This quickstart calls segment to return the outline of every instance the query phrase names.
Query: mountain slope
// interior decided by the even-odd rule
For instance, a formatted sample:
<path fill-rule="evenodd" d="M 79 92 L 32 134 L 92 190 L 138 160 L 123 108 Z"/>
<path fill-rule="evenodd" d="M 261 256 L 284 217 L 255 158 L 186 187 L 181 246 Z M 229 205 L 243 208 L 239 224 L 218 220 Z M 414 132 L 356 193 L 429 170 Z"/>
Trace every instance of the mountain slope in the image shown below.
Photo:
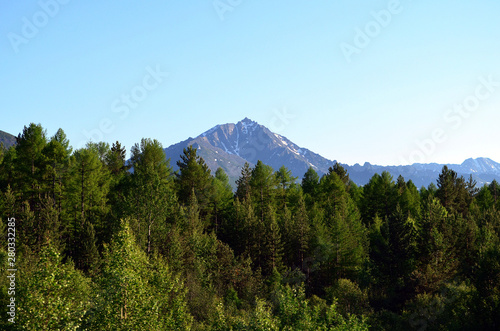
<path fill-rule="evenodd" d="M 7 149 L 14 145 L 16 142 L 16 136 L 14 136 L 6 132 L 0 130 L 0 144 L 4 143 L 3 144 L 6 149 Z"/>
<path fill-rule="evenodd" d="M 241 173 L 241 169 L 246 161 L 253 167 L 259 160 L 277 170 L 284 164 L 296 177 L 301 178 L 310 166 L 315 169 L 320 176 L 328 172 L 328 169 L 336 162 L 327 159 L 305 148 L 300 147 L 285 137 L 272 132 L 268 128 L 246 118 L 236 124 L 230 123 L 216 126 L 194 138 L 189 138 L 165 149 L 166 157 L 171 159 L 171 164 L 175 170 L 179 169 L 176 164 L 184 149 L 191 145 L 198 149 L 198 153 L 205 161 L 214 174 L 218 167 L 223 168 L 228 175 L 233 186 Z M 374 174 L 387 171 L 396 179 L 400 174 L 407 180 L 412 180 L 419 187 L 435 183 L 444 165 L 435 163 L 427 164 L 415 164 L 407 166 L 380 166 L 367 163 L 363 165 L 358 164 L 351 166 L 342 164 L 349 173 L 351 179 L 358 185 L 365 185 Z M 447 166 L 457 172 L 459 176 L 469 177 L 471 173 L 480 186 L 495 179 L 500 182 L 500 164 L 486 158 L 466 159 L 462 164 L 448 164 Z"/>
<path fill-rule="evenodd" d="M 317 154 L 298 146 L 283 136 L 274 133 L 265 127 L 245 117 L 245 119 L 235 124 L 231 123 L 216 126 L 195 138 L 188 139 L 165 149 L 166 157 L 171 159 L 171 164 L 174 169 L 178 168 L 176 164 L 184 148 L 191 145 L 198 149 L 198 155 L 202 156 L 213 173 L 219 166 L 224 169 L 233 183 L 240 176 L 243 165 L 247 161 L 252 167 L 259 160 L 277 170 L 284 164 L 292 172 L 294 176 L 301 177 L 311 165 L 319 174 L 324 174 L 333 163 Z"/>

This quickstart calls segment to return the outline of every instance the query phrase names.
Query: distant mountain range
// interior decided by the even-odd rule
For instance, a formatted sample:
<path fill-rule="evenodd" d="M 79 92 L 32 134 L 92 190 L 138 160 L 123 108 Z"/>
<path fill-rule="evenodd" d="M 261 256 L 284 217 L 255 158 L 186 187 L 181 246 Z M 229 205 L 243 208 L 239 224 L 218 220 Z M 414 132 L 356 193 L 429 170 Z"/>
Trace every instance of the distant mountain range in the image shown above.
<path fill-rule="evenodd" d="M 316 170 L 320 176 L 327 173 L 329 168 L 337 161 L 327 159 L 313 152 L 306 148 L 300 147 L 285 137 L 272 132 L 267 128 L 250 119 L 246 118 L 236 124 L 230 123 L 216 126 L 194 138 L 190 138 L 165 148 L 166 157 L 170 159 L 172 167 L 177 170 L 177 163 L 184 149 L 191 145 L 198 149 L 198 153 L 205 161 L 213 173 L 220 167 L 225 170 L 230 179 L 231 185 L 235 186 L 235 182 L 240 176 L 242 168 L 247 161 L 253 167 L 259 160 L 277 170 L 284 164 L 300 180 L 310 166 Z M 444 165 L 435 163 L 427 164 L 415 164 L 404 166 L 385 166 L 373 165 L 367 162 L 362 165 L 356 164 L 352 166 L 340 163 L 348 172 L 352 180 L 359 185 L 365 185 L 374 174 L 387 171 L 396 179 L 400 174 L 407 180 L 411 179 L 417 187 L 427 186 L 431 183 L 435 183 Z M 462 164 L 447 164 L 445 165 L 467 179 L 471 174 L 480 187 L 495 180 L 500 181 L 500 164 L 488 158 L 466 159 Z M 16 136 L 10 134 L 0 130 L 0 142 L 7 148 L 16 144 Z"/>
<path fill-rule="evenodd" d="M 252 167 L 259 160 L 277 170 L 284 164 L 297 177 L 301 178 L 310 166 L 316 170 L 320 176 L 328 172 L 328 168 L 337 161 L 327 159 L 307 149 L 298 146 L 285 137 L 272 132 L 268 128 L 246 118 L 236 124 L 230 123 L 216 126 L 194 138 L 189 138 L 165 149 L 166 156 L 171 159 L 171 164 L 174 169 L 178 168 L 176 164 L 185 148 L 191 145 L 198 149 L 198 153 L 205 161 L 214 174 L 219 166 L 227 172 L 233 186 L 235 181 L 240 176 L 243 165 L 247 161 Z M 407 180 L 411 179 L 418 187 L 427 186 L 431 183 L 435 183 L 444 165 L 435 163 L 427 164 L 415 164 L 407 166 L 380 166 L 367 163 L 363 165 L 356 164 L 352 166 L 341 164 L 349 173 L 351 179 L 358 185 L 365 185 L 374 174 L 387 171 L 396 179 L 400 174 Z M 471 175 L 481 186 L 494 180 L 500 181 L 500 164 L 486 158 L 468 159 L 461 164 L 447 164 L 448 167 L 467 178 Z"/>
<path fill-rule="evenodd" d="M 14 145 L 16 142 L 16 136 L 14 136 L 6 132 L 0 130 L 0 144 L 4 144 L 2 145 L 7 149 Z"/>

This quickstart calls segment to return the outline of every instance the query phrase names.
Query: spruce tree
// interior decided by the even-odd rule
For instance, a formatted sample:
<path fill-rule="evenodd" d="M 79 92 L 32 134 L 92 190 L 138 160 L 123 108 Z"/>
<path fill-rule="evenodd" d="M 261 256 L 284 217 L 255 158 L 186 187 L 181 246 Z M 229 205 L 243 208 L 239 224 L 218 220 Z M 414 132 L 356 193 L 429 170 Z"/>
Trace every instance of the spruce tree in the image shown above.
<path fill-rule="evenodd" d="M 178 195 L 180 203 L 187 204 L 193 190 L 194 191 L 201 210 L 202 218 L 208 216 L 211 212 L 209 204 L 209 200 L 213 193 L 213 183 L 208 166 L 203 159 L 203 158 L 197 155 L 197 149 L 190 145 L 187 149 L 184 149 L 180 159 L 177 163 L 179 170 L 177 174 L 176 181 Z"/>
<path fill-rule="evenodd" d="M 243 200 L 249 197 L 250 195 L 250 182 L 252 174 L 252 170 L 248 162 L 245 162 L 245 163 L 241 171 L 241 174 L 239 178 L 236 182 L 237 188 L 236 192 L 236 196 L 239 200 Z"/>
<path fill-rule="evenodd" d="M 309 196 L 314 200 L 318 191 L 319 180 L 320 180 L 319 176 L 315 170 L 311 167 L 309 167 L 307 171 L 304 175 L 302 179 L 301 185 L 304 193 L 307 196 Z"/>
<path fill-rule="evenodd" d="M 256 165 L 252 172 L 252 176 L 250 180 L 250 183 L 252 198 L 255 204 L 257 213 L 260 217 L 261 221 L 264 222 L 264 215 L 266 210 L 266 205 L 270 203 L 274 203 L 275 194 L 276 180 L 273 169 L 259 160 Z"/>

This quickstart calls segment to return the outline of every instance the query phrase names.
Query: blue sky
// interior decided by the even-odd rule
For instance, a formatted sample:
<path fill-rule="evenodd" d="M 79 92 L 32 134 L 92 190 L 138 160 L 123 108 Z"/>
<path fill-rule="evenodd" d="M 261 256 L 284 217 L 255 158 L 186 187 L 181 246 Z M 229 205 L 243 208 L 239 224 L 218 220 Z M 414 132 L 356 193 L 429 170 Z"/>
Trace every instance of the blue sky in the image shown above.
<path fill-rule="evenodd" d="M 255 0 L 151 1 L 113 1 L 42 0 L 38 1 L 3 2 L 0 15 L 0 82 L 2 117 L 0 129 L 16 135 L 30 122 L 41 123 L 50 136 L 63 127 L 74 147 L 80 147 L 91 138 L 108 142 L 120 141 L 128 149 L 145 137 L 158 139 L 165 147 L 201 133 L 217 124 L 236 122 L 247 117 L 330 159 L 350 164 L 367 162 L 384 165 L 419 162 L 460 163 L 468 157 L 489 157 L 500 163 L 500 19 L 500 2 L 496 1 L 347 1 L 259 1 Z"/>

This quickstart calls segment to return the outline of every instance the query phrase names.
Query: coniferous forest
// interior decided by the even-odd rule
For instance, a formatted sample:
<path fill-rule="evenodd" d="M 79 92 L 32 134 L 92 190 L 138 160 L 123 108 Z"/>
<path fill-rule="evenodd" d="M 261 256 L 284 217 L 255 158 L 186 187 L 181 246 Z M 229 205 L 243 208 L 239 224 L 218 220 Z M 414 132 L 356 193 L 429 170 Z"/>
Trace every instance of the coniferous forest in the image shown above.
<path fill-rule="evenodd" d="M 358 187 L 338 163 L 321 177 L 311 167 L 300 181 L 284 166 L 276 170 L 260 162 L 243 167 L 234 191 L 221 168 L 213 174 L 194 148 L 185 149 L 174 173 L 159 141 L 145 139 L 131 147 L 128 161 L 126 148 L 119 143 L 88 143 L 85 149 L 73 150 L 62 129 L 50 137 L 41 125 L 29 124 L 19 135 L 15 146 L 0 151 L 0 229 L 3 237 L 0 254 L 2 260 L 0 329 L 11 330 L 390 330 L 498 330 L 500 326 L 500 183 L 494 182 L 479 188 L 472 178 L 464 178 L 445 167 L 430 187 L 419 188 L 402 177 L 394 178 L 386 172 L 373 176 L 367 185 Z M 15 299 L 15 323 L 8 321 L 11 298 Z M 9 245 L 9 230 L 15 227 L 15 253 Z M 14 283 L 9 276 L 13 265 L 16 270 Z"/>

